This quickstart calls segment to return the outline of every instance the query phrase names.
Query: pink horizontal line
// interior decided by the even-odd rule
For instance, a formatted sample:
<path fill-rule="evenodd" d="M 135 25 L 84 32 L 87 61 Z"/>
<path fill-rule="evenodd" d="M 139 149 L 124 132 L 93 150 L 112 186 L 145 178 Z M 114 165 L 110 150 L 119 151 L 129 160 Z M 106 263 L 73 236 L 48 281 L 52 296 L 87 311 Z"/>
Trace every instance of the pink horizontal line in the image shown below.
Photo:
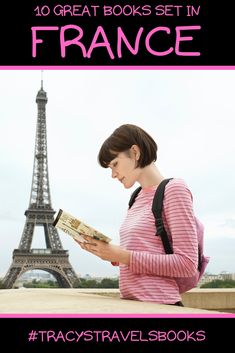
<path fill-rule="evenodd" d="M 0 66 L 0 70 L 55 70 L 235 70 L 235 66 L 46 66 L 40 65 L 42 66 Z"/>
<path fill-rule="evenodd" d="M 40 314 L 34 313 L 36 314 L 0 314 L 0 319 L 3 318 L 167 318 L 171 317 L 178 318 L 235 318 L 235 314 L 225 313 L 217 314 L 219 313 L 211 314 Z"/>

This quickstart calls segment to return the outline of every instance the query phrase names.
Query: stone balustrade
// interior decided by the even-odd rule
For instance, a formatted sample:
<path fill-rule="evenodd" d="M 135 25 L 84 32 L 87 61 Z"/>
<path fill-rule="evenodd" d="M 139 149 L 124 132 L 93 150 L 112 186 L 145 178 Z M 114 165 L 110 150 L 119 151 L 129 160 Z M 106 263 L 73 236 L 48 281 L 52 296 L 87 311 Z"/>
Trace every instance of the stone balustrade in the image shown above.
<path fill-rule="evenodd" d="M 180 307 L 169 305 L 162 305 L 154 303 L 141 302 L 130 300 L 120 300 L 118 289 L 30 289 L 23 288 L 21 289 L 6 289 L 0 290 L 0 313 L 71 313 L 75 314 L 84 313 L 124 313 L 149 313 L 153 314 L 174 313 L 184 313 L 188 314 L 195 313 L 235 313 L 235 289 L 194 289 L 188 292 L 183 295 L 183 300 L 185 307 Z"/>

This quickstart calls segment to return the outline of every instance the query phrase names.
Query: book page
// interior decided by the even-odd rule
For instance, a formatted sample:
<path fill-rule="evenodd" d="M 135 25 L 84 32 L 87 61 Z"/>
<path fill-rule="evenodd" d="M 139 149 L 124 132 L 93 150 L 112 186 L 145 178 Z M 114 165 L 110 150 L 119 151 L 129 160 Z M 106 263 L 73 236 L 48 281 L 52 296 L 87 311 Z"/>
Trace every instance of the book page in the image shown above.
<path fill-rule="evenodd" d="M 54 226 L 55 227 L 60 229 L 66 233 L 67 234 L 71 235 L 74 239 L 79 241 L 80 242 L 86 242 L 88 241 L 84 239 L 84 235 L 87 235 L 94 238 L 95 239 L 100 240 L 106 242 L 110 242 L 111 238 L 108 237 L 103 234 L 92 227 L 86 224 L 85 223 L 66 212 L 60 209 L 53 224 Z"/>

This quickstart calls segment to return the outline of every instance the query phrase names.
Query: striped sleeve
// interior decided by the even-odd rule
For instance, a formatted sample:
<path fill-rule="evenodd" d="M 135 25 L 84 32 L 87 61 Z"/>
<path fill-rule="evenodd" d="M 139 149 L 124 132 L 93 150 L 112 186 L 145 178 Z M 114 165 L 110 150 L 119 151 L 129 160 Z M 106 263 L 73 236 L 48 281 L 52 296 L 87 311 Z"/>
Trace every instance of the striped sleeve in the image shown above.
<path fill-rule="evenodd" d="M 163 219 L 167 233 L 172 237 L 173 254 L 158 254 L 141 251 L 131 251 L 130 269 L 133 273 L 175 277 L 189 277 L 194 275 L 197 270 L 198 254 L 198 244 L 195 218 L 193 209 L 192 196 L 190 191 L 182 179 L 174 179 L 166 185 L 163 207 Z"/>

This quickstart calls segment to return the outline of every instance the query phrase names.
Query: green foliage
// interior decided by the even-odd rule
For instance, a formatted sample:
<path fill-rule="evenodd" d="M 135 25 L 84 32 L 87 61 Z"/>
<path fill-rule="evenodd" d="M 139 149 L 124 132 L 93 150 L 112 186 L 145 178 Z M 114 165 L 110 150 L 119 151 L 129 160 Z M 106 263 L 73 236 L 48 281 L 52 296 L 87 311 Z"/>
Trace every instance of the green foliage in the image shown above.
<path fill-rule="evenodd" d="M 58 288 L 58 286 L 57 282 L 51 281 L 53 280 L 48 280 L 47 282 L 43 282 L 37 281 L 35 278 L 33 281 L 28 283 L 24 283 L 23 286 L 26 288 Z"/>
<path fill-rule="evenodd" d="M 119 281 L 118 279 L 104 278 L 100 282 L 94 279 L 87 279 L 81 278 L 76 280 L 73 286 L 75 288 L 119 288 Z M 36 280 L 38 279 L 33 279 L 32 282 L 27 282 L 22 285 L 26 288 L 58 288 L 58 283 L 51 280 L 46 281 L 48 282 L 43 282 Z M 3 285 L 2 280 L 0 280 L 0 289 L 4 289 Z"/>
<path fill-rule="evenodd" d="M 206 283 L 200 286 L 202 287 L 199 288 L 235 288 L 235 280 L 213 280 L 213 281 Z"/>
<path fill-rule="evenodd" d="M 75 288 L 119 288 L 119 280 L 117 279 L 103 278 L 101 282 L 99 282 L 94 279 L 87 279 L 81 278 L 78 280 L 76 280 L 73 286 Z"/>
<path fill-rule="evenodd" d="M 117 279 L 104 278 L 99 284 L 99 288 L 119 288 L 119 280 Z"/>

